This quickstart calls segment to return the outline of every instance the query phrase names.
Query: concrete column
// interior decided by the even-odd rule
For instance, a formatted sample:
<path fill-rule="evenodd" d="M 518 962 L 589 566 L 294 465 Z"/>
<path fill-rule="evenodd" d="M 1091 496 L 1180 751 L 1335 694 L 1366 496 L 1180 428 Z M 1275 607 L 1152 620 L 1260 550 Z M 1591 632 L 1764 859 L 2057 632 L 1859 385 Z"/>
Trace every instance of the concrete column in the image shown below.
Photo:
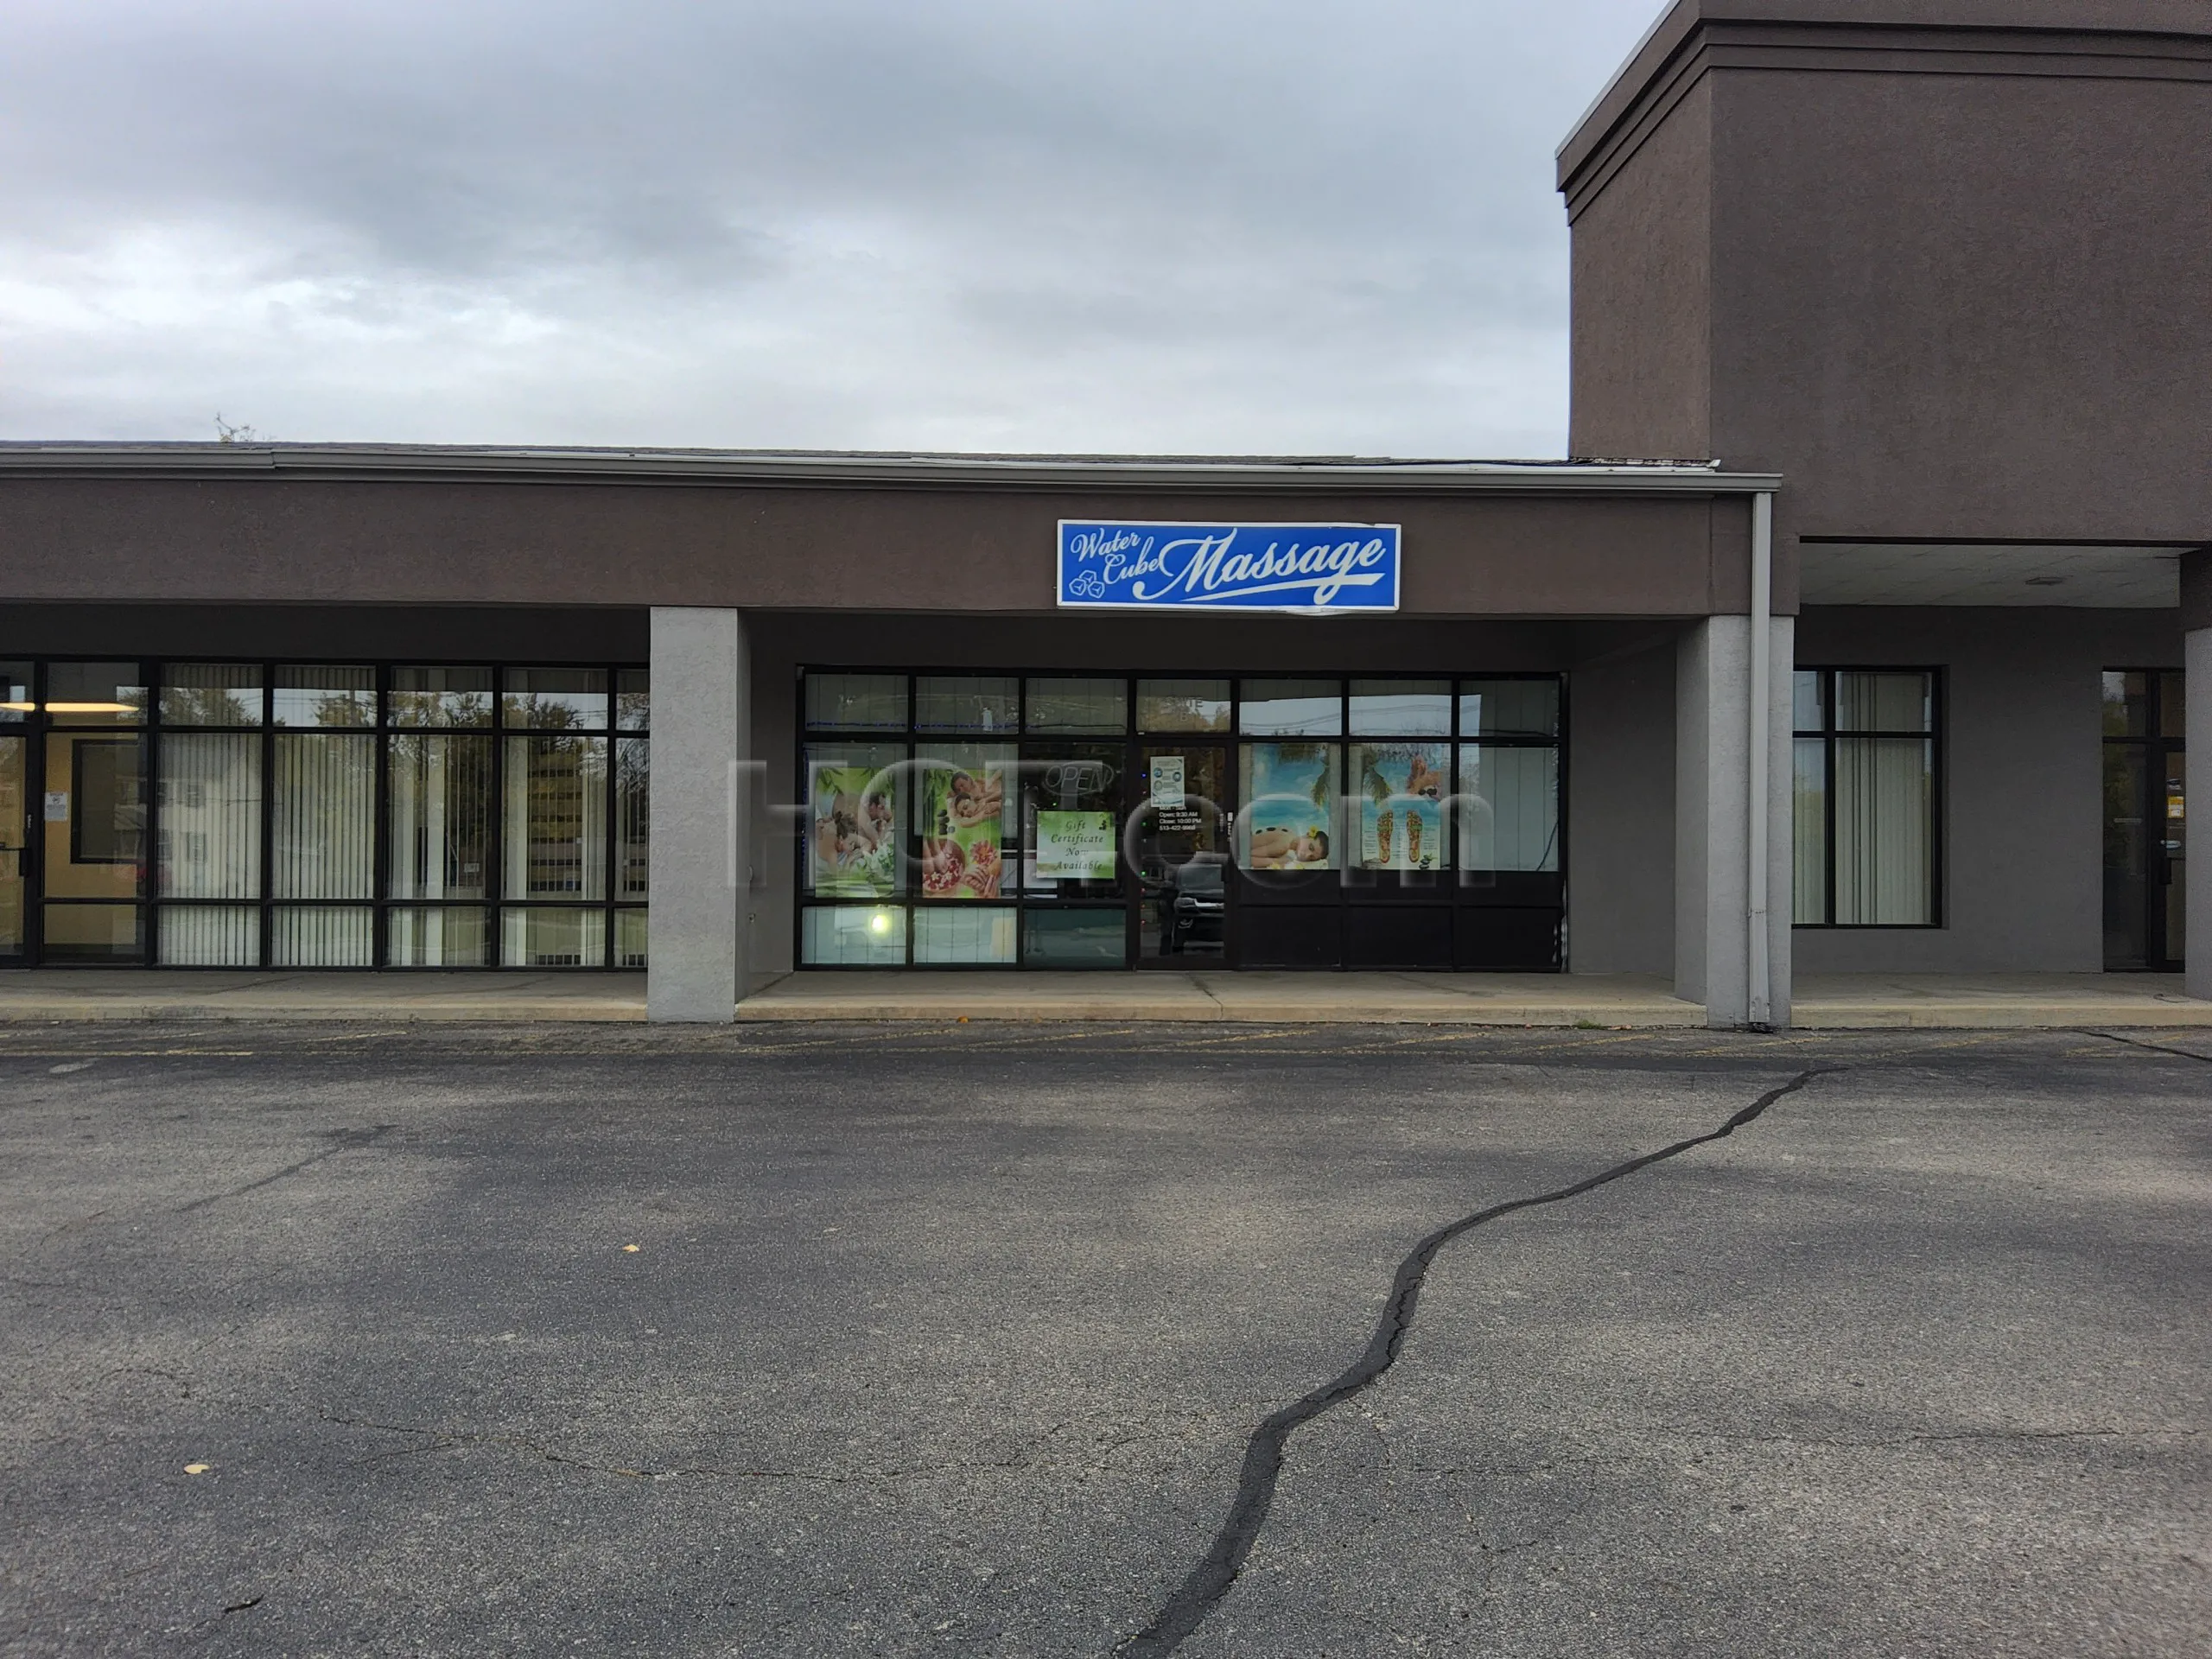
<path fill-rule="evenodd" d="M 2184 662 L 2185 734 L 2190 742 L 2185 754 L 2184 807 L 2190 817 L 2212 814 L 2212 628 L 2198 628 L 2185 633 Z M 2191 997 L 2212 1000 L 2212 858 L 2200 870 L 2189 868 L 2197 861 L 2189 858 L 2183 867 L 2186 883 L 2183 950 L 2185 992 Z M 2183 824 L 2185 854 L 2190 852 L 2188 819 Z M 2207 852 L 2212 855 L 2212 841 L 2208 841 Z"/>
<path fill-rule="evenodd" d="M 1686 628 L 1677 651 L 1675 995 L 1705 1005 L 1713 1027 L 1741 1027 L 1751 1021 L 1750 883 L 1750 618 L 1724 615 L 1708 618 Z M 1794 618 L 1774 618 L 1769 623 L 1766 917 L 1768 1024 L 1778 1029 L 1789 1023 L 1791 971 L 1791 677 L 1794 665 Z"/>
<path fill-rule="evenodd" d="M 649 798 L 651 909 L 647 979 L 647 1018 L 657 1022 L 730 1022 L 744 990 L 751 849 L 744 842 L 750 806 L 741 796 L 747 780 L 749 663 L 742 619 L 734 609 L 655 607 L 651 614 L 652 747 Z"/>

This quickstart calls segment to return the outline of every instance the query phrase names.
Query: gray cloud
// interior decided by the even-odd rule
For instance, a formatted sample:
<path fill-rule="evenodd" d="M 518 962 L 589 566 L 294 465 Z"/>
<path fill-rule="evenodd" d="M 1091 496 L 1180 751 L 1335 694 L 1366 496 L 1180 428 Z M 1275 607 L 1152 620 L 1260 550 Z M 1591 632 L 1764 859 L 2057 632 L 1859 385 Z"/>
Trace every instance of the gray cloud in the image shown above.
<path fill-rule="evenodd" d="M 1553 147 L 1649 22 L 1656 0 L 1574 0 L 1538 10 L 1486 0 L 1183 0 L 703 4 L 677 0 L 360 5 L 34 1 L 16 12 L 1 72 L 0 434 L 14 437 L 210 436 L 213 410 L 294 439 L 1236 451 L 1555 454 L 1565 442 L 1566 232 L 1550 176 Z"/>

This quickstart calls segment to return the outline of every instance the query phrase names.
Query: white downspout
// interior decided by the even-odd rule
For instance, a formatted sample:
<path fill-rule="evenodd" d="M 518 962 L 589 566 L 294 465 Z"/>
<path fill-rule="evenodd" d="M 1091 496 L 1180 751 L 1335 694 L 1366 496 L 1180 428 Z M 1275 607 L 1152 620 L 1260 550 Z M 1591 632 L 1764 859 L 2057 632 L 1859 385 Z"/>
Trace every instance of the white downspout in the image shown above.
<path fill-rule="evenodd" d="M 1753 494 L 1751 579 L 1747 869 L 1747 1025 L 1757 1030 L 1770 1029 L 1772 1014 L 1769 929 L 1769 785 L 1773 493 L 1763 490 Z"/>

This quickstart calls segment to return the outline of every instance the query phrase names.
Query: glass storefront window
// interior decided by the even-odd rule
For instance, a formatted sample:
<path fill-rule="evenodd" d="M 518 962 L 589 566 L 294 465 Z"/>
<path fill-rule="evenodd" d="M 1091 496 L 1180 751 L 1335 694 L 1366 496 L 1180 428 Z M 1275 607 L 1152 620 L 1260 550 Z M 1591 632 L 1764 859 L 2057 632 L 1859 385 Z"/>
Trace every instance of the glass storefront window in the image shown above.
<path fill-rule="evenodd" d="M 1927 925 L 1934 919 L 1934 791 L 1932 744 L 1926 739 L 1853 736 L 1834 739 L 1834 923 L 1842 925 Z M 1839 687 L 1838 712 L 1840 719 L 1847 703 Z"/>
<path fill-rule="evenodd" d="M 373 912 L 366 906 L 278 906 L 272 911 L 270 966 L 294 968 L 367 968 L 373 965 Z"/>
<path fill-rule="evenodd" d="M 374 669 L 362 665 L 285 664 L 278 667 L 273 695 L 274 721 L 278 727 L 347 728 L 367 728 L 375 724 L 376 679 Z"/>
<path fill-rule="evenodd" d="M 1323 680 L 1247 680 L 1240 686 L 1242 731 L 1247 736 L 1337 736 L 1342 734 L 1342 689 L 1339 682 Z"/>
<path fill-rule="evenodd" d="M 1545 740 L 1555 739 L 1559 735 L 1560 685 L 1555 679 L 1463 680 L 1459 683 L 1459 734 L 1465 738 L 1516 737 Z"/>
<path fill-rule="evenodd" d="M 1126 729 L 1128 705 L 1126 682 L 1119 678 L 1087 678 L 1033 677 L 1027 682 L 1026 730 L 1036 734 L 1120 734 Z"/>
<path fill-rule="evenodd" d="M 911 918 L 914 938 L 912 958 L 916 964 L 957 965 L 1012 963 L 1016 958 L 1018 912 L 1012 908 L 997 906 L 967 908 L 922 906 Z"/>
<path fill-rule="evenodd" d="M 1236 821 L 1240 863 L 1247 871 L 1329 871 L 1342 868 L 1334 809 L 1339 792 L 1338 745 L 1313 742 L 1273 742 L 1242 744 L 1240 773 L 1243 806 Z"/>
<path fill-rule="evenodd" d="M 903 732 L 907 727 L 906 678 L 902 675 L 872 675 L 809 672 L 805 677 L 805 721 L 808 731 Z"/>
<path fill-rule="evenodd" d="M 612 959 L 616 900 L 634 911 L 626 935 L 641 959 L 650 876 L 648 677 L 643 668 L 118 660 L 0 662 L 0 962 L 150 961 L 182 966 L 490 965 L 502 955 L 505 907 L 589 910 L 599 918 L 596 947 L 526 946 L 534 961 Z"/>
<path fill-rule="evenodd" d="M 616 897 L 640 900 L 648 896 L 650 871 L 650 740 L 639 738 L 619 739 L 615 746 L 615 778 Z"/>
<path fill-rule="evenodd" d="M 29 920 L 28 862 L 29 849 L 29 743 L 24 735 L 0 734 L 0 963 L 17 963 L 26 958 L 29 940 Z"/>
<path fill-rule="evenodd" d="M 648 728 L 650 722 L 650 671 L 646 667 L 620 670 L 616 676 L 616 727 L 623 731 L 642 731 Z"/>
<path fill-rule="evenodd" d="M 1010 745 L 926 745 L 917 749 L 913 764 L 914 832 L 917 836 L 920 893 L 926 898 L 962 900 L 996 899 L 1013 884 L 1004 871 L 1007 798 L 1016 763 L 1016 750 Z"/>
<path fill-rule="evenodd" d="M 158 896 L 164 898 L 259 899 L 262 888 L 262 739 L 255 734 L 170 733 L 161 746 L 156 799 L 158 816 Z M 165 960 L 169 931 L 165 923 L 162 933 Z"/>
<path fill-rule="evenodd" d="M 1025 916 L 1022 958 L 1026 965 L 1039 968 L 1120 968 L 1127 956 L 1127 914 L 1119 907 L 1109 910 L 1092 908 L 1031 910 Z"/>
<path fill-rule="evenodd" d="M 54 731 L 46 739 L 43 858 L 43 891 L 48 899 L 137 899 L 141 896 L 145 872 L 143 736 Z"/>
<path fill-rule="evenodd" d="M 1109 896 L 1118 891 L 1124 751 L 1119 744 L 1030 745 L 1021 767 L 1022 792 L 1023 886 L 1031 893 L 1071 898 Z"/>
<path fill-rule="evenodd" d="M 808 966 L 994 963 L 1109 966 L 1202 956 L 1281 966 L 1556 966 L 1562 863 L 1559 804 L 1563 681 L 1552 677 L 1140 678 L 1101 674 L 861 676 L 805 671 L 803 726 L 855 734 L 803 739 L 799 959 Z M 881 736 L 861 738 L 854 721 L 881 718 Z M 1465 858 L 1475 880 L 1445 880 Z"/>
<path fill-rule="evenodd" d="M 1840 671 L 1834 674 L 1835 729 L 1840 732 L 1923 733 L 1931 729 L 1932 675 L 1925 673 Z"/>
<path fill-rule="evenodd" d="M 1802 926 L 1930 925 L 1936 919 L 1934 715 L 1936 675 L 1929 671 L 1806 669 L 1795 671 L 1793 770 L 1793 922 Z M 2107 674 L 2104 683 L 2107 733 L 2139 720 L 2147 705 L 2148 683 L 2139 676 Z"/>
<path fill-rule="evenodd" d="M 1793 671 L 1792 680 L 1793 725 L 1797 731 L 1823 731 L 1827 728 L 1826 709 L 1826 691 L 1827 675 L 1821 671 Z"/>
<path fill-rule="evenodd" d="M 501 914 L 501 965 L 511 967 L 600 968 L 605 966 L 607 912 L 594 908 L 535 907 L 507 910 Z"/>
<path fill-rule="evenodd" d="M 1450 792 L 1450 754 L 1448 743 L 1354 743 L 1349 749 L 1348 772 L 1358 814 L 1358 848 L 1354 855 L 1357 868 L 1367 870 L 1432 871 L 1445 867 L 1448 854 L 1444 830 L 1444 799 Z"/>
<path fill-rule="evenodd" d="M 1355 680 L 1351 683 L 1350 729 L 1351 736 L 1451 736 L 1452 713 L 1449 681 L 1403 681 Z"/>
<path fill-rule="evenodd" d="M 170 905 L 162 906 L 159 912 L 156 960 L 163 966 L 251 967 L 260 966 L 260 912 L 257 906 Z"/>
<path fill-rule="evenodd" d="M 410 899 L 480 899 L 489 896 L 492 751 L 489 736 L 401 733 L 390 739 L 389 798 L 389 897 Z"/>
<path fill-rule="evenodd" d="M 503 827 L 504 897 L 510 899 L 557 898 L 594 899 L 605 897 L 607 845 L 606 771 L 607 739 L 602 736 L 562 735 L 514 737 L 506 739 Z"/>
<path fill-rule="evenodd" d="M 837 905 L 812 906 L 803 911 L 800 958 L 803 965 L 869 966 L 904 966 L 906 957 L 906 911 L 901 906 Z"/>
<path fill-rule="evenodd" d="M 158 703 L 162 722 L 168 726 L 231 727 L 260 726 L 264 721 L 263 671 L 257 664 L 170 663 L 163 666 Z"/>
<path fill-rule="evenodd" d="M 130 963 L 143 961 L 144 953 L 143 911 L 134 904 L 64 903 L 48 902 L 41 908 L 42 951 L 45 961 L 73 964 Z"/>
<path fill-rule="evenodd" d="M 271 897 L 279 899 L 365 900 L 373 898 L 376 740 L 366 734 L 286 731 L 276 734 L 274 744 Z"/>
<path fill-rule="evenodd" d="M 1555 747 L 1468 744 L 1460 746 L 1458 805 L 1460 868 L 1469 872 L 1553 872 L 1559 869 L 1558 751 Z"/>
<path fill-rule="evenodd" d="M 493 724 L 493 671 L 487 667 L 402 666 L 392 671 L 389 718 L 393 726 L 413 728 L 484 728 Z"/>
<path fill-rule="evenodd" d="M 396 967 L 483 967 L 490 964 L 488 924 L 486 912 L 476 907 L 397 907 L 390 912 L 390 962 Z"/>
<path fill-rule="evenodd" d="M 868 899 L 888 897 L 901 891 L 903 871 L 899 844 L 901 773 L 906 753 L 902 745 L 810 744 L 806 748 L 807 809 L 806 888 L 814 896 Z"/>
<path fill-rule="evenodd" d="M 1794 855 L 1793 860 L 1792 918 L 1794 925 L 1821 925 L 1827 923 L 1827 746 L 1820 737 L 1798 737 L 1793 741 L 1792 810 Z M 1799 696 L 1798 717 L 1818 716 L 1819 704 Z M 1799 674 L 1798 679 L 1821 677 Z"/>
<path fill-rule="evenodd" d="M 615 911 L 615 966 L 626 969 L 641 969 L 648 966 L 649 920 L 650 913 L 645 907 Z"/>
<path fill-rule="evenodd" d="M 1142 679 L 1137 683 L 1136 721 L 1138 731 L 1150 733 L 1227 733 L 1230 729 L 1231 715 L 1230 683 L 1226 679 Z"/>
<path fill-rule="evenodd" d="M 1019 729 L 1018 682 L 1011 677 L 918 677 L 915 685 L 914 728 L 920 733 L 1014 733 Z"/>
<path fill-rule="evenodd" d="M 608 714 L 607 677 L 604 670 L 587 668 L 509 668 L 503 672 L 501 721 L 511 729 L 550 731 L 599 731 L 607 728 Z"/>
<path fill-rule="evenodd" d="M 45 712 L 57 726 L 135 725 L 144 720 L 146 691 L 140 666 L 137 663 L 54 663 L 48 664 Z"/>

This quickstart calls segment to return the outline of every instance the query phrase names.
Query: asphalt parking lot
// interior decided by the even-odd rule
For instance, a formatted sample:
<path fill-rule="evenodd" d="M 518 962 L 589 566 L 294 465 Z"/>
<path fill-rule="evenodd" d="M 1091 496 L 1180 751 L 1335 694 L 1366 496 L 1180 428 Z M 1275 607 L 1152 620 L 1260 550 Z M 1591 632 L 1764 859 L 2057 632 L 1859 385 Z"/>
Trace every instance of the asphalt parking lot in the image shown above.
<path fill-rule="evenodd" d="M 1382 1028 L 797 1027 L 699 1033 L 154 1025 L 1 1030 L 0 1650 L 13 1654 L 1237 1655 L 2187 1655 L 2212 1630 L 2212 1034 L 1974 1033 L 1795 1037 Z M 1442 1241 L 1370 1386 L 1319 1407 L 1294 1402 L 1362 1362 L 1417 1244 L 1460 1217 L 1574 1185 L 1721 1125 L 1792 1083 L 1736 1132 Z M 1263 1419 L 1302 1408 L 1275 1472 L 1247 1448 Z"/>

